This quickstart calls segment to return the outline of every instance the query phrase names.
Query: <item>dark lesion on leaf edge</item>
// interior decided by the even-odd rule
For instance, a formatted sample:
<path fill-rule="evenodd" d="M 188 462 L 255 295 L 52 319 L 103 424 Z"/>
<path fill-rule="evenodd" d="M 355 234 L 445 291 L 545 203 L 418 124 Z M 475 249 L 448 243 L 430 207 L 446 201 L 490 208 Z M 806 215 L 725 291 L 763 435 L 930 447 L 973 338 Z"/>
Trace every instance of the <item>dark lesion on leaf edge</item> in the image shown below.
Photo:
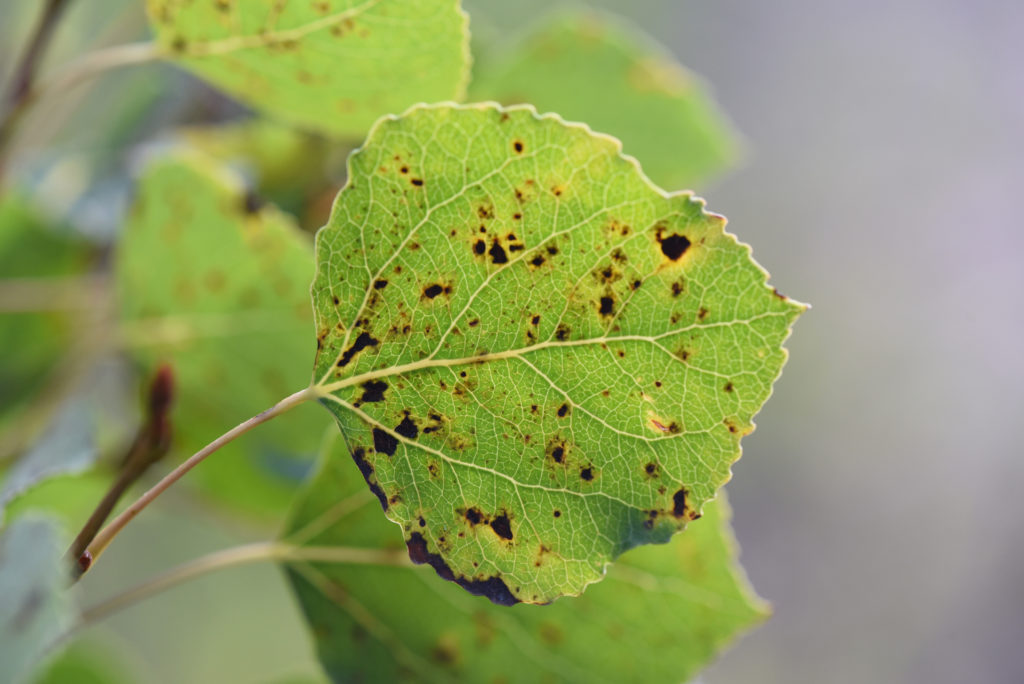
<path fill-rule="evenodd" d="M 484 596 L 496 604 L 506 606 L 511 606 L 521 602 L 512 592 L 504 581 L 498 576 L 485 577 L 470 579 L 464 576 L 457 576 L 439 554 L 430 552 L 426 540 L 423 535 L 414 531 L 406 541 L 410 560 L 416 564 L 429 564 L 441 578 L 457 583 L 473 595 Z"/>

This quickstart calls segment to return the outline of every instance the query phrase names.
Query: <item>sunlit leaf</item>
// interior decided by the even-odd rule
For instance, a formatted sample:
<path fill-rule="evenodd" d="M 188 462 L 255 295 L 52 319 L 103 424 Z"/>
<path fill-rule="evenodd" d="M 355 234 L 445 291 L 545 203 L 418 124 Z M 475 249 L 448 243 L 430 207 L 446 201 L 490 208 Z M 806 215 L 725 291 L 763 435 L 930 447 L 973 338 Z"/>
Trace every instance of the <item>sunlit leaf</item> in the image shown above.
<path fill-rule="evenodd" d="M 303 2 L 279 2 L 275 0 L 226 0 L 184 3 L 171 0 L 148 0 L 147 4 L 157 40 L 168 57 L 245 102 L 286 121 L 336 136 L 364 134 L 374 120 L 386 113 L 400 111 L 417 102 L 456 99 L 462 96 L 469 68 L 467 19 L 456 0 L 307 0 Z"/>
<path fill-rule="evenodd" d="M 71 624 L 72 608 L 64 588 L 67 578 L 65 567 L 60 561 L 62 551 L 54 524 L 43 518 L 27 517 L 17 520 L 0 532 L 0 681 L 15 684 L 26 680 L 44 653 Z"/>
<path fill-rule="evenodd" d="M 586 122 L 594 128 L 621 138 L 625 153 L 636 156 L 648 177 L 665 187 L 695 187 L 729 167 L 737 157 L 737 139 L 730 125 L 710 97 L 706 85 L 680 65 L 668 51 L 623 21 L 594 13 L 561 14 L 525 38 L 510 52 L 482 60 L 475 67 L 468 98 L 474 101 L 495 100 L 505 104 L 530 103 L 541 112 L 557 112 L 566 119 Z"/>
<path fill-rule="evenodd" d="M 402 526 L 412 560 L 432 565 L 440 575 L 498 603 L 546 603 L 601 579 L 607 563 L 635 545 L 666 542 L 696 516 L 730 475 L 730 468 L 785 359 L 782 343 L 803 307 L 772 290 L 746 246 L 724 231 L 725 221 L 688 193 L 668 195 L 649 183 L 632 160 L 622 157 L 617 141 L 528 108 L 422 106 L 382 121 L 350 161 L 349 181 L 317 241 L 318 270 L 313 290 L 318 346 L 315 374 L 324 404 L 335 414 L 353 456 L 390 519 Z"/>
<path fill-rule="evenodd" d="M 156 162 L 141 180 L 134 209 L 119 248 L 116 271 L 121 304 L 124 341 L 149 374 L 158 363 L 169 362 L 173 368 L 177 387 L 172 419 L 175 429 L 175 452 L 186 457 L 233 426 L 309 383 L 308 361 L 312 354 L 308 283 L 313 269 L 310 243 L 288 216 L 269 206 L 259 207 L 236 180 L 195 156 Z M 324 421 L 311 407 L 302 407 L 221 451 L 193 475 L 207 486 L 208 493 L 254 512 L 272 515 L 283 510 L 315 454 Z"/>
<path fill-rule="evenodd" d="M 531 683 L 542 681 L 581 682 L 679 682 L 687 680 L 735 636 L 764 617 L 766 607 L 753 595 L 736 563 L 736 550 L 728 524 L 728 506 L 720 499 L 706 505 L 704 517 L 668 545 L 632 550 L 610 568 L 608 578 L 579 598 L 561 600 L 550 606 L 517 606 L 511 610 L 469 597 L 457 586 L 438 582 L 423 569 L 315 563 L 293 565 L 287 572 L 310 625 L 321 663 L 334 681 L 445 681 Z M 400 547 L 401 534 L 370 504 L 359 474 L 341 450 L 334 451 L 299 501 L 284 537 L 307 547 Z"/>

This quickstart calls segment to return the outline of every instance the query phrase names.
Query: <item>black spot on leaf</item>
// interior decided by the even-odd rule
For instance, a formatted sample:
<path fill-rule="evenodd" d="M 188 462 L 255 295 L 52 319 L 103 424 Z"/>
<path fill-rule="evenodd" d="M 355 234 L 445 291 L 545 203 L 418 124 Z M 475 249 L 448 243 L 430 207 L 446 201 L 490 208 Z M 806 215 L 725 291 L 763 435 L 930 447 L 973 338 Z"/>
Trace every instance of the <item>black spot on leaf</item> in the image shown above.
<path fill-rule="evenodd" d="M 363 394 L 360 398 L 357 403 L 374 403 L 384 401 L 384 393 L 388 388 L 388 384 L 383 381 L 369 381 L 362 384 Z"/>
<path fill-rule="evenodd" d="M 398 444 L 398 440 L 394 436 L 383 430 L 374 427 L 373 432 L 374 448 L 377 453 L 381 453 L 390 456 L 396 452 Z"/>
<path fill-rule="evenodd" d="M 686 502 L 687 492 L 685 488 L 680 488 L 673 496 L 673 506 L 672 515 L 677 518 L 683 518 L 686 514 Z"/>
<path fill-rule="evenodd" d="M 418 427 L 408 414 L 407 414 L 399 424 L 395 428 L 396 433 L 410 440 L 415 439 L 418 435 Z"/>
<path fill-rule="evenodd" d="M 592 467 L 588 467 L 583 468 L 580 472 L 580 477 L 585 481 L 592 481 L 594 477 Z"/>
<path fill-rule="evenodd" d="M 379 290 L 383 289 L 388 285 L 388 281 L 381 279 L 374 282 L 373 286 L 375 290 Z"/>
<path fill-rule="evenodd" d="M 691 244 L 689 239 L 682 235 L 674 234 L 667 237 L 660 237 L 661 249 L 663 254 L 672 261 L 678 260 L 687 250 Z"/>
<path fill-rule="evenodd" d="M 353 450 L 351 454 L 354 461 L 364 478 L 372 493 L 377 496 L 382 506 L 383 510 L 388 511 L 388 503 L 387 498 L 382 490 L 375 481 L 374 470 L 366 458 L 365 451 L 361 447 Z"/>
<path fill-rule="evenodd" d="M 429 552 L 425 538 L 418 532 L 414 532 L 407 541 L 407 546 L 410 559 L 414 564 L 429 564 L 441 578 L 455 582 L 474 595 L 485 596 L 497 605 L 511 606 L 519 602 L 502 579 L 496 576 L 484 579 L 468 579 L 464 577 L 456 577 L 454 573 L 439 554 Z"/>
<path fill-rule="evenodd" d="M 492 263 L 497 264 L 503 264 L 508 262 L 508 258 L 504 249 L 496 239 L 492 245 L 491 249 L 488 252 L 492 259 Z"/>
<path fill-rule="evenodd" d="M 338 367 L 345 367 L 351 361 L 353 357 L 361 351 L 371 346 L 375 347 L 380 343 L 366 332 L 362 332 L 356 339 L 348 350 L 345 351 L 337 364 Z"/>
<path fill-rule="evenodd" d="M 494 532 L 500 537 L 507 540 L 512 540 L 513 536 L 510 521 L 506 513 L 503 513 L 492 520 L 490 525 Z"/>
<path fill-rule="evenodd" d="M 439 295 L 443 292 L 443 287 L 438 284 L 432 284 L 424 289 L 423 293 L 425 297 L 432 299 Z"/>

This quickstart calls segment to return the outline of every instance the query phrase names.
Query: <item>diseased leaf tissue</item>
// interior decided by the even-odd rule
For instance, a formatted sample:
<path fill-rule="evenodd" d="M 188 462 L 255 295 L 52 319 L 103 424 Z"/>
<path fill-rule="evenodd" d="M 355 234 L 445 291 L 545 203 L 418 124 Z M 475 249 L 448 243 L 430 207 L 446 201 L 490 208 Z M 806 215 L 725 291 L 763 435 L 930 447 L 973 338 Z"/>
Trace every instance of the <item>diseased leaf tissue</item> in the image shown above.
<path fill-rule="evenodd" d="M 389 518 L 402 527 L 411 559 L 497 604 L 547 603 L 601 579 L 606 564 L 635 545 L 665 542 L 692 521 L 730 475 L 730 467 L 786 358 L 782 343 L 803 307 L 774 292 L 746 246 L 724 231 L 725 221 L 688 193 L 667 195 L 647 181 L 634 161 L 621 155 L 617 141 L 526 107 L 426 105 L 380 122 L 350 161 L 349 179 L 317 241 L 317 273 L 312 292 L 318 333 L 315 375 L 325 405 L 336 415 L 350 453 Z"/>

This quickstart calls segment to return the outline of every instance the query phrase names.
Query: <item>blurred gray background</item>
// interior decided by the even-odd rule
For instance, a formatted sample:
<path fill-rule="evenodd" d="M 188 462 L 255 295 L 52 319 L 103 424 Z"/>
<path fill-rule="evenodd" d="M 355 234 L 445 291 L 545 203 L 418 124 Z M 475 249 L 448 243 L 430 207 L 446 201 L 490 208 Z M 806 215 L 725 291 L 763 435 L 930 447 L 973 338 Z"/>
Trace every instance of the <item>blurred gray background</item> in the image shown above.
<path fill-rule="evenodd" d="M 710 83 L 747 142 L 745 165 L 701 192 L 753 251 L 783 293 L 813 304 L 788 344 L 792 357 L 729 485 L 745 567 L 759 592 L 774 603 L 775 617 L 742 640 L 701 678 L 706 682 L 1022 682 L 1024 677 L 1024 454 L 1017 431 L 1024 403 L 1024 268 L 1020 265 L 1024 247 L 1024 3 L 993 0 L 820 2 L 785 0 L 771 3 L 638 1 L 590 3 L 629 15 Z M 276 681 L 317 671 L 280 577 L 268 567 L 249 567 L 197 581 L 108 620 L 95 633 L 158 672 L 178 672 L 179 681 Z M 163 511 L 125 535 L 162 534 L 161 548 L 123 568 L 110 551 L 108 587 L 252 534 L 244 528 L 195 534 L 186 502 Z M 122 42 L 145 30 L 141 10 L 126 0 L 80 0 L 75 22 L 118 15 L 101 39 Z M 515 32 L 551 2 L 470 0 L 466 9 L 504 36 Z M 128 143 L 175 116 L 170 105 L 142 126 L 126 122 Z M 163 89 L 188 79 L 161 66 Z M 77 112 L 81 140 L 90 139 L 88 110 Z M 224 614 L 207 610 L 212 599 L 238 607 Z M 139 72 L 115 77 L 147 88 Z M 85 143 L 71 141 L 63 152 L 89 151 Z M 226 659 L 235 669 L 217 673 Z"/>

